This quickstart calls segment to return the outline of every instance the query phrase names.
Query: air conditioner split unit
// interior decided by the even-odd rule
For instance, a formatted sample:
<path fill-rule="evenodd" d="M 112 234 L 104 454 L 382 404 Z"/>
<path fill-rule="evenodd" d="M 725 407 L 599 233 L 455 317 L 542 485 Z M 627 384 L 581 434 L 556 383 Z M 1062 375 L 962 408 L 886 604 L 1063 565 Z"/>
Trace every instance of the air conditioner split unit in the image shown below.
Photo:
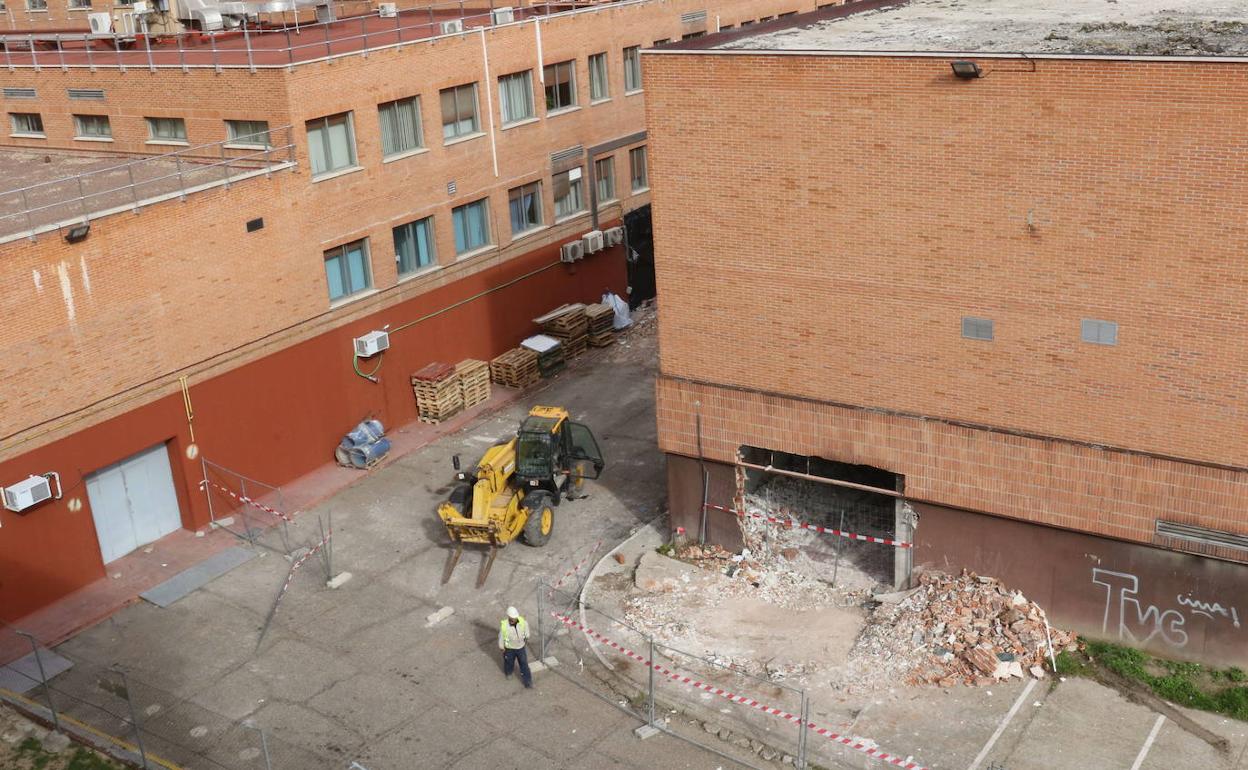
<path fill-rule="evenodd" d="M 584 235 L 582 238 L 585 253 L 592 254 L 603 250 L 605 244 L 603 231 L 598 230 L 592 230 Z"/>
<path fill-rule="evenodd" d="M 566 243 L 561 247 L 561 260 L 566 263 L 571 263 L 584 257 L 584 245 L 582 240 L 579 240 Z"/>
<path fill-rule="evenodd" d="M 624 241 L 624 227 L 614 227 L 605 231 L 605 242 L 607 247 L 622 245 Z"/>
<path fill-rule="evenodd" d="M 59 499 L 61 495 L 60 475 L 54 472 L 44 475 L 33 475 L 22 481 L 3 489 L 4 508 L 16 512 L 22 512 L 38 504 L 54 497 Z M 52 480 L 56 480 L 56 493 L 52 491 Z"/>
<path fill-rule="evenodd" d="M 377 354 L 389 348 L 389 336 L 387 331 L 372 331 L 354 340 L 355 355 L 360 358 L 367 358 Z"/>
<path fill-rule="evenodd" d="M 444 21 L 440 23 L 441 34 L 445 35 L 461 33 L 463 32 L 463 20 L 456 20 Z"/>
<path fill-rule="evenodd" d="M 497 25 L 509 24 L 515 21 L 514 14 L 514 9 L 511 7 L 502 7 L 492 10 L 492 24 Z"/>
<path fill-rule="evenodd" d="M 92 34 L 110 34 L 112 30 L 112 15 L 108 12 L 92 12 L 87 14 L 90 30 Z"/>
<path fill-rule="evenodd" d="M 395 18 L 397 15 L 397 3 L 379 3 L 378 8 L 379 16 L 383 18 Z"/>

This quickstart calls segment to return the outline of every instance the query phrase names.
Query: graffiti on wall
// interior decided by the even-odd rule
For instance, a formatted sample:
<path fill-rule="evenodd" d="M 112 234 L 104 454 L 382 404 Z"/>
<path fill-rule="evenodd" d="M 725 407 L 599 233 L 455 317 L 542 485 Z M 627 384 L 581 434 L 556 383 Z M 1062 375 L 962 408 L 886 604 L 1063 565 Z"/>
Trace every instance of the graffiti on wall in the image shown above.
<path fill-rule="evenodd" d="M 1092 568 L 1092 582 L 1105 588 L 1105 601 L 1102 631 L 1106 635 L 1143 646 L 1156 638 L 1175 648 L 1184 648 L 1189 640 L 1187 626 L 1193 617 L 1203 617 L 1213 622 L 1231 624 L 1236 630 L 1241 627 L 1237 606 L 1225 606 L 1217 601 L 1207 601 L 1208 597 L 1198 597 L 1189 592 L 1176 595 L 1174 607 L 1162 608 L 1155 604 L 1146 604 L 1139 598 L 1140 580 L 1135 574 Z"/>

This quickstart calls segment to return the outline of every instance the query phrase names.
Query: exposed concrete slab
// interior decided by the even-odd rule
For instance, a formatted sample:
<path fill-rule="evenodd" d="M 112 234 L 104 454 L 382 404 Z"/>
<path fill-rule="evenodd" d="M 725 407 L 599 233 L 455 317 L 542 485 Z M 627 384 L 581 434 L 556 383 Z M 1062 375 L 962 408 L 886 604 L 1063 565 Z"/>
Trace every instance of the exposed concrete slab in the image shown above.
<path fill-rule="evenodd" d="M 49 680 L 70 669 L 74 665 L 71 661 L 48 649 L 40 648 L 38 661 L 33 650 L 28 654 L 0 668 L 0 687 L 19 694 L 24 694 L 41 685 L 42 680 L 39 665 L 41 660 L 43 668 L 43 674 Z"/>
<path fill-rule="evenodd" d="M 233 547 L 213 555 L 204 561 L 178 574 L 140 595 L 145 600 L 160 607 L 167 607 L 210 582 L 254 558 L 256 554 L 254 550 L 241 547 Z"/>

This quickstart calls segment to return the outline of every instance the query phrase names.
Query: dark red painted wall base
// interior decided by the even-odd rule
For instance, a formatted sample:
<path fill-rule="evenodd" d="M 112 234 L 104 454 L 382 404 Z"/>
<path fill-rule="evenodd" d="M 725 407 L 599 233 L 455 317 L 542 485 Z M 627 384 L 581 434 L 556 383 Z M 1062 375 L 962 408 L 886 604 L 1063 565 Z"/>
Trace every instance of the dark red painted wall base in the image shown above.
<path fill-rule="evenodd" d="M 596 302 L 607 288 L 625 296 L 625 259 L 621 247 L 609 249 L 569 266 L 560 264 L 498 290 L 490 291 L 559 259 L 557 244 L 523 256 L 274 353 L 189 388 L 195 411 L 195 436 L 200 455 L 265 483 L 281 485 L 333 460 L 333 450 L 344 433 L 365 417 L 379 418 L 388 429 L 417 419 L 416 406 L 408 376 L 431 361 L 457 362 L 465 358 L 491 359 L 538 330 L 530 320 L 566 302 Z M 0 464 L 0 481 L 10 484 L 33 473 L 60 472 L 65 489 L 64 499 L 33 508 L 26 516 L 0 511 L 0 620 L 13 621 L 105 575 L 84 482 L 85 475 L 156 444 L 167 442 L 185 527 L 196 528 L 209 523 L 208 509 L 196 486 L 201 475 L 199 460 L 185 457 L 190 438 L 180 393 L 161 399 Z M 352 338 L 390 323 L 392 329 L 476 296 L 466 303 L 393 334 L 375 384 L 356 375 L 352 366 Z M 361 362 L 365 372 L 376 366 L 376 358 Z M 71 498 L 82 502 L 81 510 L 70 511 Z"/>

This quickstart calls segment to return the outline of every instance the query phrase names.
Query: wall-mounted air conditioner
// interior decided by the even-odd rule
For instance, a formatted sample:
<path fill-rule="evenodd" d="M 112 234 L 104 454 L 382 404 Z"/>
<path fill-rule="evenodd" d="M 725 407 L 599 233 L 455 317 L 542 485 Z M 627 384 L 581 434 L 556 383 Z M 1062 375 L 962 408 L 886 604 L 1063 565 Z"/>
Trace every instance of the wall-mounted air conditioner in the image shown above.
<path fill-rule="evenodd" d="M 582 238 L 585 253 L 592 254 L 603 250 L 605 243 L 603 231 L 598 230 L 594 230 L 585 234 Z"/>
<path fill-rule="evenodd" d="M 380 3 L 378 7 L 379 16 L 383 18 L 395 18 L 397 15 L 397 3 Z"/>
<path fill-rule="evenodd" d="M 623 244 L 624 240 L 624 227 L 614 227 L 605 231 L 605 240 L 607 248 Z"/>
<path fill-rule="evenodd" d="M 111 33 L 112 27 L 112 17 L 110 13 L 106 12 L 92 12 L 87 14 L 90 30 L 92 34 L 107 34 Z"/>
<path fill-rule="evenodd" d="M 501 7 L 492 10 L 492 24 L 497 25 L 508 24 L 514 22 L 514 9 L 511 7 Z"/>
<path fill-rule="evenodd" d="M 3 495 L 4 507 L 15 512 L 22 512 L 44 501 L 61 496 L 59 475 L 54 472 L 43 476 L 33 475 L 22 481 L 3 489 Z M 54 495 L 52 488 L 52 480 L 56 481 L 56 491 Z"/>
<path fill-rule="evenodd" d="M 389 348 L 389 339 L 388 332 L 384 331 L 373 331 L 358 338 L 354 338 L 355 356 L 362 358 L 371 357 Z"/>
<path fill-rule="evenodd" d="M 561 260 L 566 263 L 571 263 L 584 257 L 584 248 L 583 241 L 579 240 L 566 243 L 561 247 Z"/>
<path fill-rule="evenodd" d="M 463 32 L 463 20 L 450 20 L 441 22 L 440 26 L 441 32 L 444 35 L 455 34 Z"/>

